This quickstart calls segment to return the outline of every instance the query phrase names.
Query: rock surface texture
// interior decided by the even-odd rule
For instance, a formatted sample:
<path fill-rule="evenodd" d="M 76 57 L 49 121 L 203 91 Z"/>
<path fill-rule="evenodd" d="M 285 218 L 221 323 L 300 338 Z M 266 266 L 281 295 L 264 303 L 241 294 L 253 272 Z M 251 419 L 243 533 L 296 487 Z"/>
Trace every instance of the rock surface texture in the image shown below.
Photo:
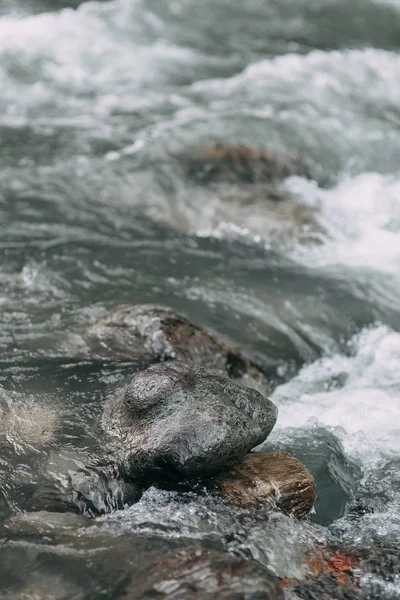
<path fill-rule="evenodd" d="M 242 462 L 233 468 L 231 472 L 221 474 L 217 480 L 219 487 L 228 499 L 241 506 L 249 506 L 267 502 L 271 505 L 297 517 L 302 517 L 312 509 L 316 496 L 316 487 L 312 476 L 301 462 L 282 451 L 263 453 L 249 453 Z"/>
<path fill-rule="evenodd" d="M 222 552 L 202 550 L 194 548 L 182 551 L 161 561 L 154 563 L 139 573 L 124 596 L 125 600 L 163 599 L 168 600 L 221 600 L 225 599 L 248 600 L 283 600 L 283 594 L 277 577 L 264 567 L 257 563 L 234 557 Z"/>
<path fill-rule="evenodd" d="M 118 460 L 125 475 L 149 482 L 187 479 L 206 476 L 234 466 L 254 447 L 261 443 L 270 433 L 276 422 L 277 409 L 274 404 L 254 389 L 249 389 L 192 363 L 172 361 L 154 365 L 134 376 L 131 382 L 109 399 L 105 407 L 102 422 L 104 430 L 109 434 Z"/>
<path fill-rule="evenodd" d="M 113 311 L 106 317 L 98 321 L 73 340 L 74 352 L 97 357 L 105 357 L 138 360 L 178 360 L 194 362 L 219 374 L 227 376 L 247 386 L 265 391 L 267 387 L 267 380 L 257 366 L 215 336 L 186 319 L 170 308 L 151 304 L 121 307 Z"/>

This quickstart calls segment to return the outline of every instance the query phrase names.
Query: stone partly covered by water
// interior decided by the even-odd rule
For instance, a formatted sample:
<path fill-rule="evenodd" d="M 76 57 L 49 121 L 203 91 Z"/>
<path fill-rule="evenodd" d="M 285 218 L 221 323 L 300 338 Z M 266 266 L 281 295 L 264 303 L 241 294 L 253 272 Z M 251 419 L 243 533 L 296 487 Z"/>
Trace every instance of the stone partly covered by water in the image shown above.
<path fill-rule="evenodd" d="M 186 160 L 188 164 L 188 175 L 194 178 L 199 182 L 206 184 L 218 182 L 233 183 L 276 183 L 292 175 L 310 176 L 310 170 L 304 161 L 297 157 L 281 156 L 275 152 L 259 148 L 253 148 L 244 144 L 231 145 L 220 143 L 213 143 L 200 150 L 193 152 Z"/>
<path fill-rule="evenodd" d="M 266 439 L 276 422 L 277 410 L 274 404 L 255 390 L 243 387 L 234 382 L 213 373 L 195 364 L 172 361 L 155 365 L 136 375 L 129 384 L 111 397 L 106 405 L 102 420 L 103 428 L 111 437 L 124 472 L 139 480 L 153 482 L 158 480 L 181 479 L 206 476 L 238 464 L 246 453 Z"/>
<path fill-rule="evenodd" d="M 265 453 L 249 453 L 240 464 L 233 468 L 231 472 L 222 474 L 218 478 L 218 483 L 222 491 L 228 499 L 241 506 L 246 506 L 269 503 L 274 507 L 278 507 L 288 513 L 300 518 L 312 510 L 316 495 L 316 488 L 314 479 L 301 462 L 284 452 L 277 451 Z"/>
<path fill-rule="evenodd" d="M 400 304 L 400 142 L 400 0 L 287 0 L 235 2 L 224 0 L 113 0 L 84 2 L 75 10 L 80 0 L 0 0 L 0 565 L 1 600 L 94 600 L 119 597 L 138 571 L 178 550 L 212 539 L 221 545 L 214 548 L 256 560 L 291 582 L 295 600 L 359 597 L 363 600 L 400 600 L 399 538 Z M 170 329 L 157 324 L 149 337 L 117 323 L 103 327 L 112 335 L 85 339 L 87 328 L 118 304 L 169 303 L 201 327 L 214 327 L 262 366 L 275 393 L 271 398 L 279 408 L 279 426 L 268 439 L 268 451 L 283 450 L 301 461 L 315 478 L 319 495 L 310 522 L 270 511 L 268 505 L 239 507 L 191 483 L 151 486 L 133 507 L 92 520 L 70 513 L 32 518 L 28 529 L 1 528 L 1 521 L 25 517 L 28 510 L 57 510 L 64 492 L 52 483 L 69 479 L 78 504 L 85 501 L 92 512 L 126 505 L 129 479 L 109 479 L 106 453 L 114 447 L 98 426 L 103 409 L 102 398 L 153 362 L 181 359 L 265 392 L 258 375 L 238 353 L 211 341 L 200 331 L 174 321 Z M 86 330 L 75 338 L 79 352 L 61 352 L 60 342 L 82 325 Z M 305 573 L 309 556 L 317 578 L 298 584 Z"/>
<path fill-rule="evenodd" d="M 216 228 L 223 221 L 231 221 L 240 227 L 248 227 L 272 242 L 286 244 L 295 239 L 299 242 L 316 243 L 323 230 L 315 208 L 306 203 L 294 201 L 294 196 L 281 183 L 290 176 L 300 176 L 312 179 L 310 165 L 299 156 L 293 156 L 243 143 L 231 144 L 216 142 L 188 153 L 180 160 L 185 166 L 187 180 L 192 187 L 191 194 L 194 204 L 201 206 L 213 206 L 213 211 L 207 211 Z M 205 215 L 198 215 L 202 220 Z"/>
<path fill-rule="evenodd" d="M 266 391 L 268 381 L 256 365 L 216 336 L 188 320 L 167 306 L 145 305 L 128 306 L 117 308 L 104 318 L 98 321 L 81 333 L 71 338 L 69 347 L 74 353 L 92 357 L 106 357 L 116 359 L 170 360 L 174 359 L 193 362 L 222 375 L 227 376 L 245 385 Z"/>
<path fill-rule="evenodd" d="M 162 598 L 166 600 L 219 600 L 236 598 L 246 600 L 283 600 L 283 594 L 277 577 L 266 568 L 255 562 L 231 556 L 227 553 L 189 548 L 152 564 L 141 571 L 134 579 L 132 585 L 123 596 L 125 600 L 141 600 Z"/>

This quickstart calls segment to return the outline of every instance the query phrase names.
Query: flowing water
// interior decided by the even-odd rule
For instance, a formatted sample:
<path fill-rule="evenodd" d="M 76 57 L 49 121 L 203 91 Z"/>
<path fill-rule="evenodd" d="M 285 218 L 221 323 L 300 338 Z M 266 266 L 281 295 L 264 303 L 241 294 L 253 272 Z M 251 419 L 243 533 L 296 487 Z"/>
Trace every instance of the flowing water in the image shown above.
<path fill-rule="evenodd" d="M 400 303 L 400 2 L 396 0 L 142 0 L 80 1 L 0 0 L 0 519 L 7 524 L 1 528 L 0 596 L 7 598 L 116 598 L 144 555 L 200 541 L 254 558 L 273 568 L 280 577 L 302 577 L 303 550 L 324 542 L 367 558 L 357 594 L 370 599 L 400 599 Z M 164 303 L 231 339 L 258 362 L 272 380 L 272 398 L 280 408 L 278 424 L 265 447 L 286 449 L 302 460 L 315 475 L 319 492 L 315 514 L 303 524 L 284 517 L 228 511 L 211 497 L 149 490 L 138 505 L 93 521 L 77 515 L 24 514 L 44 479 L 91 460 L 98 441 L 96 425 L 105 393 L 141 366 L 127 363 L 80 362 L 64 352 L 67 335 L 122 303 Z M 189 176 L 184 162 L 191 153 L 214 142 L 269 148 L 284 156 L 299 156 L 311 166 L 312 177 L 290 176 L 277 184 L 279 193 L 290 196 L 289 202 L 313 216 L 306 232 L 296 222 L 296 212 L 276 219 L 256 188 L 243 198 L 241 185 L 229 187 L 230 200 L 216 187 L 203 185 Z"/>

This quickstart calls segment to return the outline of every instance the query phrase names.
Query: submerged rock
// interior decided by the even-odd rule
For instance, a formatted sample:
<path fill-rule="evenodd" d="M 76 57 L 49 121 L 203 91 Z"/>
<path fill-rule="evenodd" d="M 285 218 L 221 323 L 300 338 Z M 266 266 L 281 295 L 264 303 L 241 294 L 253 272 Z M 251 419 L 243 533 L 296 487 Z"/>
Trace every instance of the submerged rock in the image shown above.
<path fill-rule="evenodd" d="M 192 363 L 174 361 L 155 365 L 136 375 L 129 384 L 110 398 L 105 408 L 102 421 L 104 430 L 111 436 L 116 455 L 125 475 L 150 482 L 201 477 L 221 471 L 237 464 L 249 450 L 264 441 L 274 427 L 277 416 L 277 409 L 273 403 L 255 390 L 246 388 Z"/>
<path fill-rule="evenodd" d="M 294 200 L 286 190 L 263 184 L 251 185 L 233 185 L 219 184 L 211 188 L 200 188 L 194 193 L 200 205 L 206 204 L 214 209 L 207 211 L 207 216 L 211 213 L 211 221 L 206 226 L 216 228 L 220 223 L 229 222 L 233 223 L 238 227 L 246 229 L 266 240 L 286 246 L 295 243 L 320 244 L 324 235 L 324 229 L 318 219 L 318 211 L 315 207 L 302 204 Z"/>
<path fill-rule="evenodd" d="M 312 600 L 356 600 L 365 597 L 361 592 L 361 582 L 364 572 L 357 556 L 344 552 L 338 552 L 328 545 L 320 544 L 306 553 L 305 558 L 306 575 L 302 580 L 286 579 L 284 584 L 286 600 L 299 600 L 303 599 Z"/>
<path fill-rule="evenodd" d="M 283 600 L 283 595 L 278 578 L 266 568 L 255 562 L 246 560 L 221 552 L 193 548 L 180 551 L 175 554 L 153 564 L 139 572 L 124 596 L 125 600 L 163 599 L 168 600 L 219 600 L 235 598 L 242 600 Z"/>
<path fill-rule="evenodd" d="M 93 357 L 109 357 L 136 360 L 140 359 L 161 361 L 174 359 L 193 362 L 213 371 L 236 380 L 244 385 L 265 391 L 267 387 L 266 378 L 253 362 L 247 359 L 220 339 L 181 316 L 171 308 L 149 304 L 145 305 L 127 306 L 118 308 L 83 332 L 80 337 L 76 336 L 71 342 L 75 354 L 84 354 Z"/>
<path fill-rule="evenodd" d="M 172 538 L 131 531 L 125 533 L 122 527 L 108 526 L 107 522 L 95 522 L 76 515 L 61 515 L 42 512 L 34 514 L 18 514 L 7 522 L 4 528 L 0 527 L 1 542 L 0 547 L 0 575 L 1 589 L 0 596 L 2 600 L 92 600 L 102 598 L 117 600 L 123 596 L 132 579 L 147 566 L 185 548 L 200 547 L 199 542 Z"/>
<path fill-rule="evenodd" d="M 240 183 L 255 183 L 276 182 L 292 175 L 298 175 L 309 176 L 309 167 L 298 157 L 284 157 L 273 151 L 259 148 L 252 148 L 245 144 L 232 145 L 220 143 L 212 143 L 202 149 L 191 154 L 187 161 L 189 176 L 204 184 L 217 182 Z"/>
<path fill-rule="evenodd" d="M 266 242 L 290 247 L 294 244 L 320 244 L 325 231 L 318 217 L 318 211 L 314 207 L 299 203 L 281 182 L 290 176 L 312 177 L 309 166 L 300 158 L 295 156 L 284 156 L 270 150 L 251 147 L 245 144 L 230 144 L 215 143 L 193 152 L 183 159 L 186 168 L 189 188 L 188 196 L 191 209 L 196 216 L 194 227 L 198 230 L 218 229 L 222 223 L 228 223 L 259 236 Z"/>
<path fill-rule="evenodd" d="M 241 506 L 270 503 L 272 507 L 277 507 L 288 513 L 301 518 L 312 509 L 316 496 L 316 488 L 314 479 L 302 463 L 284 452 L 278 451 L 265 453 L 252 453 L 247 455 L 242 462 L 233 468 L 231 472 L 221 474 L 217 480 L 218 485 L 228 499 Z"/>

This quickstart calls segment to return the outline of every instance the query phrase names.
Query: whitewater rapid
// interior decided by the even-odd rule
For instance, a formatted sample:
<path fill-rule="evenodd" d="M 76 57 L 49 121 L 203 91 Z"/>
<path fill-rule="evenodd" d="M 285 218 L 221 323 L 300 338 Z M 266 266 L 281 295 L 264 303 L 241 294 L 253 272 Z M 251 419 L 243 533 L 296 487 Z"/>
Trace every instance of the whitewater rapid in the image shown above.
<path fill-rule="evenodd" d="M 61 434 L 50 440 L 51 450 L 31 449 L 36 458 L 30 463 L 19 440 L 0 471 L 34 481 L 49 455 L 56 465 L 61 448 L 89 451 L 80 437 L 101 403 L 106 386 L 121 381 L 129 368 L 63 365 L 65 335 L 101 317 L 118 304 L 146 302 L 170 304 L 196 322 L 216 329 L 255 358 L 269 375 L 280 417 L 271 444 L 298 435 L 305 453 L 317 431 L 325 431 L 346 474 L 346 461 L 355 466 L 346 486 L 332 466 L 332 479 L 344 488 L 346 510 L 351 512 L 356 493 L 376 510 L 363 516 L 359 528 L 344 514 L 328 529 L 285 525 L 275 552 L 267 547 L 265 525 L 260 524 L 241 541 L 253 557 L 272 564 L 295 562 L 297 540 L 330 537 L 338 526 L 342 539 L 374 548 L 373 540 L 399 536 L 396 460 L 400 458 L 398 427 L 400 419 L 400 143 L 400 6 L 398 0 L 276 1 L 252 0 L 242 5 L 228 0 L 172 0 L 112 0 L 107 2 L 61 3 L 51 12 L 47 3 L 0 3 L 0 348 L 3 367 L 0 379 L 5 407 L 20 406 L 23 413 L 36 403 L 40 422 L 48 409 Z M 183 163 L 193 151 L 214 142 L 242 144 L 304 159 L 312 174 L 291 176 L 276 184 L 285 210 L 266 199 L 263 186 L 202 186 L 188 176 Z M 225 526 L 233 536 L 239 521 L 227 524 L 216 506 L 207 506 L 199 518 L 194 498 L 178 509 L 179 499 L 151 491 L 141 506 L 103 520 L 115 536 L 136 526 L 173 530 L 175 535 L 219 535 Z M 399 581 L 378 576 L 382 598 L 396 598 Z M 295 540 L 285 555 L 282 542 L 286 534 Z M 307 214 L 306 227 L 299 226 L 298 215 Z M 333 520 L 325 507 L 324 524 Z"/>

